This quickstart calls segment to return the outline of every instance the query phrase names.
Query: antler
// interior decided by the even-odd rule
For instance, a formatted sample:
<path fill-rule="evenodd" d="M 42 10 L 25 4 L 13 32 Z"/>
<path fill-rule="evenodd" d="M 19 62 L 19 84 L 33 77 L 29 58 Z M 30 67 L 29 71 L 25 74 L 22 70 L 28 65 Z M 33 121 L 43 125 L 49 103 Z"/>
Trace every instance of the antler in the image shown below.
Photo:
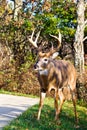
<path fill-rule="evenodd" d="M 56 48 L 55 49 L 52 44 L 52 47 L 48 53 L 45 53 L 39 52 L 39 54 L 42 58 L 43 57 L 46 55 L 48 57 L 57 51 L 61 46 L 61 33 L 59 31 L 59 37 L 55 36 L 50 34 L 50 36 L 58 40 L 58 47 Z"/>
<path fill-rule="evenodd" d="M 50 34 L 50 36 L 58 40 L 58 47 L 56 48 L 53 47 L 53 44 L 51 49 L 50 52 L 47 53 L 48 57 L 49 56 L 57 51 L 61 46 L 61 33 L 59 31 L 59 37 L 55 36 Z"/>
<path fill-rule="evenodd" d="M 59 37 L 58 37 L 54 35 L 50 34 L 50 36 L 58 40 L 58 48 L 62 47 L 61 46 L 62 36 L 61 38 L 61 33 L 59 31 Z"/>
<path fill-rule="evenodd" d="M 29 42 L 36 48 L 38 48 L 37 43 L 40 33 L 40 31 L 38 32 L 36 37 L 35 41 L 33 41 L 33 37 L 34 35 L 35 29 L 34 29 L 30 38 L 28 37 Z"/>

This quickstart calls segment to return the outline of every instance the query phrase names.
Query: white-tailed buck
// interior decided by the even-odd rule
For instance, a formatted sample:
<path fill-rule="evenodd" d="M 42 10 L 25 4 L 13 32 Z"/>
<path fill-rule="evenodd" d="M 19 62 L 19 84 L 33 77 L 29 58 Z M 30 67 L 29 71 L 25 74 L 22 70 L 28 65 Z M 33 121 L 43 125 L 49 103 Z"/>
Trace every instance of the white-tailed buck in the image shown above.
<path fill-rule="evenodd" d="M 38 59 L 35 65 L 34 64 L 34 68 L 38 73 L 38 79 L 41 87 L 40 88 L 40 98 L 39 109 L 37 118 L 39 121 L 40 117 L 41 111 L 43 104 L 44 99 L 46 95 L 46 93 L 51 92 L 49 91 L 54 90 L 55 92 L 54 101 L 56 113 L 55 115 L 55 119 L 58 119 L 60 112 L 62 108 L 62 106 L 65 100 L 70 99 L 72 99 L 74 108 L 75 118 L 77 124 L 77 120 L 76 103 L 76 71 L 74 67 L 70 62 L 63 60 L 59 60 L 55 59 L 58 53 L 57 52 L 61 45 L 61 35 L 59 32 L 59 37 L 57 37 L 52 35 L 50 36 L 58 40 L 58 47 L 55 49 L 53 46 L 48 53 L 42 53 L 40 50 L 38 53 Z M 36 38 L 34 42 L 33 40 L 34 30 L 30 39 L 29 37 L 29 42 L 33 44 L 34 47 L 38 48 L 37 43 L 37 42 L 40 32 L 38 33 Z M 60 100 L 60 104 L 58 107 L 58 98 Z"/>

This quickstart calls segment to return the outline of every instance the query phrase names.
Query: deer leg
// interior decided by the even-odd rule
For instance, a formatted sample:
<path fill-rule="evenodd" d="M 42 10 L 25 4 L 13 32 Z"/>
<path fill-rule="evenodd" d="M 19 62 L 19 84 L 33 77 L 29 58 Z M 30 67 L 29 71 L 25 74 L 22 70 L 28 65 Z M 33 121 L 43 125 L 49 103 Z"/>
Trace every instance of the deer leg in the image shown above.
<path fill-rule="evenodd" d="M 74 92 L 72 92 L 72 100 L 74 108 L 75 118 L 76 124 L 78 124 L 78 121 L 76 108 L 76 96 Z"/>
<path fill-rule="evenodd" d="M 62 107 L 63 104 L 65 100 L 64 93 L 63 95 L 62 89 L 59 89 L 58 93 L 60 101 L 60 104 L 58 110 L 58 116 L 60 114 Z"/>
<path fill-rule="evenodd" d="M 76 106 L 76 98 L 77 100 L 76 95 L 76 87 L 75 89 L 76 83 L 75 83 L 70 86 L 69 84 L 70 91 L 72 98 L 73 105 L 74 107 L 74 112 L 75 116 L 76 126 L 78 123 L 77 113 Z"/>
<path fill-rule="evenodd" d="M 58 92 L 56 90 L 55 95 L 55 96 L 54 100 L 55 98 L 54 103 L 55 108 L 56 112 L 55 119 L 56 121 L 58 117 Z"/>
<path fill-rule="evenodd" d="M 46 93 L 42 92 L 41 91 L 40 96 L 39 108 L 37 120 L 41 119 L 40 118 L 41 112 L 43 105 L 44 99 L 46 95 Z"/>

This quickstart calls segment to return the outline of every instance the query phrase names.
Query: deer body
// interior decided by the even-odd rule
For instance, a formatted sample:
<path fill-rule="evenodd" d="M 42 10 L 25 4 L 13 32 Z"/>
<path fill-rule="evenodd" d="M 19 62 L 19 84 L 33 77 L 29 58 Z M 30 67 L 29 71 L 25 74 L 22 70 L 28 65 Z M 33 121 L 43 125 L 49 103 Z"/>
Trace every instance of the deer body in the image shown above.
<path fill-rule="evenodd" d="M 44 99 L 46 95 L 47 91 L 49 94 L 51 90 L 54 90 L 54 104 L 56 112 L 55 117 L 55 119 L 58 119 L 63 104 L 66 99 L 72 99 L 73 105 L 74 106 L 74 110 L 76 122 L 77 124 L 77 120 L 76 103 L 76 71 L 74 67 L 70 62 L 63 60 L 56 60 L 56 56 L 58 56 L 54 53 L 57 51 L 53 48 L 47 53 L 42 53 L 41 51 L 38 53 L 39 55 L 38 59 L 35 65 L 34 64 L 34 68 L 38 73 L 38 78 L 40 85 L 40 99 L 38 115 L 37 119 L 39 120 L 40 118 L 41 112 L 43 105 Z M 58 39 L 56 36 L 50 35 L 53 37 L 57 39 L 58 41 L 59 46 L 60 46 L 61 40 L 60 34 Z M 33 35 L 29 40 L 32 44 L 33 41 L 33 46 L 34 44 L 33 40 L 32 42 L 31 42 Z M 58 98 L 60 100 L 60 104 L 58 107 Z M 37 45 L 35 41 L 35 43 L 35 48 Z"/>
<path fill-rule="evenodd" d="M 57 60 L 45 57 L 44 61 L 42 62 L 41 58 L 35 65 L 35 70 L 38 70 L 38 78 L 41 88 L 40 103 L 38 115 L 38 120 L 40 119 L 40 115 L 43 104 L 44 99 L 47 92 L 50 93 L 51 90 L 54 90 L 55 92 L 55 104 L 56 114 L 55 119 L 58 119 L 59 114 L 62 108 L 62 105 L 66 99 L 70 99 L 72 98 L 74 105 L 76 101 L 75 92 L 76 94 L 76 71 L 73 65 L 69 62 L 62 60 Z M 69 94 L 70 96 L 69 97 L 67 96 L 69 95 L 65 96 L 64 92 L 67 93 L 65 92 L 66 90 L 68 95 Z M 60 105 L 58 109 L 58 106 L 58 98 L 60 101 Z M 76 107 L 75 109 L 75 114 L 76 112 Z"/>
<path fill-rule="evenodd" d="M 38 79 L 40 83 L 41 87 L 41 91 L 44 90 L 44 92 L 49 91 L 50 91 L 52 86 L 53 87 L 56 89 L 62 88 L 62 87 L 70 85 L 75 86 L 70 88 L 73 90 L 77 89 L 75 88 L 76 80 L 76 73 L 75 69 L 71 63 L 69 62 L 67 62 L 63 60 L 52 60 L 48 62 L 47 67 L 46 69 L 42 70 L 38 70 Z"/>

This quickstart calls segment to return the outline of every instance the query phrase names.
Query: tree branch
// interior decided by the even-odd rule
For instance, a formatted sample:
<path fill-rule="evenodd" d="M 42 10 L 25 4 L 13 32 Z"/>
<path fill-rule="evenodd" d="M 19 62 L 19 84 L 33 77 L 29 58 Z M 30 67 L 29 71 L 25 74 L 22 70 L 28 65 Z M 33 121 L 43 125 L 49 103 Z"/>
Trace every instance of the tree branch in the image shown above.
<path fill-rule="evenodd" d="M 87 35 L 83 40 L 83 42 L 87 39 Z"/>
<path fill-rule="evenodd" d="M 85 20 L 85 26 L 87 24 L 87 20 Z"/>
<path fill-rule="evenodd" d="M 87 24 L 87 20 L 85 20 L 83 27 L 86 28 Z"/>
<path fill-rule="evenodd" d="M 85 8 L 87 6 L 87 2 L 85 2 Z"/>

